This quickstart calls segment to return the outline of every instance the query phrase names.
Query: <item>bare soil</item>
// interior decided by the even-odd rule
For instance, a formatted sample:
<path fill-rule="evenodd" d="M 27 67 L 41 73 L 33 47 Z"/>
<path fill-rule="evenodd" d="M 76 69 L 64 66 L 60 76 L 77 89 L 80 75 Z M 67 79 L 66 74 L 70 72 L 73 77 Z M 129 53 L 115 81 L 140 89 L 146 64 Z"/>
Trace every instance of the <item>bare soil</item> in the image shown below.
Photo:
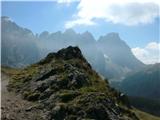
<path fill-rule="evenodd" d="M 8 83 L 10 78 L 9 77 L 9 76 L 3 73 L 1 75 L 1 120 L 42 120 L 44 119 L 42 118 L 47 116 L 42 116 L 41 112 L 42 114 L 43 110 L 33 109 L 35 105 L 35 103 L 24 100 L 18 95 L 14 94 L 16 93 L 10 92 L 8 91 L 7 88 Z"/>

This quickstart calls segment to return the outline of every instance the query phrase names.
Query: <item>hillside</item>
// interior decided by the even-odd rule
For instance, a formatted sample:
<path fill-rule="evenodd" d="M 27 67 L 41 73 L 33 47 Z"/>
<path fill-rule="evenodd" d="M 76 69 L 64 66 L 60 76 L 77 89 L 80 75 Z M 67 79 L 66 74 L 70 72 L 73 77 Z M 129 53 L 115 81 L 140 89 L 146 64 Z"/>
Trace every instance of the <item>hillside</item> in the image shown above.
<path fill-rule="evenodd" d="M 130 96 L 145 97 L 145 98 L 160 99 L 160 90 L 159 92 L 160 84 L 160 64 L 154 64 L 156 65 L 152 65 L 145 68 L 137 72 L 130 75 L 124 79 L 122 83 L 120 83 L 119 89 L 124 92 Z"/>
<path fill-rule="evenodd" d="M 62 120 L 64 119 L 69 120 L 80 119 L 111 120 L 139 120 L 131 111 L 126 101 L 127 99 L 119 93 L 114 90 L 115 89 L 110 88 L 107 82 L 101 79 L 101 77 L 92 69 L 90 65 L 82 55 L 80 49 L 77 47 L 69 47 L 61 50 L 56 53 L 51 53 L 44 59 L 39 62 L 28 67 L 24 69 L 13 75 L 12 79 L 9 83 L 8 90 L 13 91 L 17 94 L 21 95 L 25 100 L 30 101 L 35 103 L 35 105 L 31 107 L 30 111 L 37 109 L 42 109 L 45 111 L 39 115 L 42 116 L 47 116 L 45 120 L 55 119 L 56 120 Z"/>
<path fill-rule="evenodd" d="M 160 100 L 158 99 L 154 99 L 150 98 L 149 100 L 149 98 L 135 97 L 131 96 L 133 97 L 129 97 L 130 104 L 136 108 L 142 111 L 149 113 L 153 115 L 158 116 L 160 117 Z"/>
<path fill-rule="evenodd" d="M 159 89 L 160 85 L 160 64 L 156 63 L 158 64 L 150 65 L 148 65 L 148 66 L 136 72 L 133 72 L 128 75 L 122 82 L 112 82 L 111 85 L 112 86 L 117 89 L 123 92 L 129 96 L 130 96 L 129 98 L 131 105 L 141 110 L 157 116 L 160 116 L 160 93 Z"/>
<path fill-rule="evenodd" d="M 157 117 L 150 114 L 144 112 L 137 109 L 135 109 L 132 111 L 136 113 L 135 114 L 141 119 L 139 120 L 160 120 L 160 117 Z"/>

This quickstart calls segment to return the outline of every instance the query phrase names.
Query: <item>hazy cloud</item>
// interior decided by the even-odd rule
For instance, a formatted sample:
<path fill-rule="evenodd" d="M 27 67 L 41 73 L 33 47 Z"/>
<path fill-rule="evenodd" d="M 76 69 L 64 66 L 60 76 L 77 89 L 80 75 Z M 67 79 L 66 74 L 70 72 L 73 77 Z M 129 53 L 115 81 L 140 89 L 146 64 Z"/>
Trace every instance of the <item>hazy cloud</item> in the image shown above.
<path fill-rule="evenodd" d="M 123 0 L 123 2 L 119 0 L 93 0 L 59 0 L 59 3 L 65 3 L 79 1 L 79 3 L 77 7 L 78 12 L 75 14 L 73 16 L 72 20 L 66 22 L 66 28 L 71 27 L 73 27 L 77 25 L 94 25 L 96 24 L 94 20 L 95 19 L 101 19 L 107 22 L 111 22 L 115 24 L 133 25 L 144 24 L 151 23 L 153 22 L 155 18 L 159 16 L 159 10 L 160 2 L 157 0 Z"/>
<path fill-rule="evenodd" d="M 99 19 L 107 22 L 111 22 L 115 24 L 121 24 L 130 26 L 135 25 L 152 23 L 158 16 L 160 16 L 159 10 L 160 4 L 160 0 L 47 0 L 49 1 L 53 1 L 59 3 L 57 4 L 62 4 L 69 5 L 73 2 L 78 2 L 77 11 L 78 12 L 72 16 L 71 20 L 67 21 L 65 25 L 66 28 L 70 28 L 79 25 L 93 25 L 97 24 L 95 20 Z M 31 0 L 16 0 L 19 1 L 33 1 Z M 14 0 L 1 0 L 4 1 L 16 1 Z M 34 0 L 37 1 L 46 1 L 44 0 Z"/>
<path fill-rule="evenodd" d="M 57 0 L 57 2 L 60 3 L 67 3 L 68 5 L 68 3 L 80 1 L 81 0 Z M 56 1 L 56 0 L 55 0 L 55 1 Z"/>
<path fill-rule="evenodd" d="M 150 43 L 149 43 L 143 48 L 138 47 L 134 48 L 132 48 L 132 51 L 135 56 L 140 60 L 146 64 L 151 64 L 160 62 L 160 43 L 152 42 Z"/>

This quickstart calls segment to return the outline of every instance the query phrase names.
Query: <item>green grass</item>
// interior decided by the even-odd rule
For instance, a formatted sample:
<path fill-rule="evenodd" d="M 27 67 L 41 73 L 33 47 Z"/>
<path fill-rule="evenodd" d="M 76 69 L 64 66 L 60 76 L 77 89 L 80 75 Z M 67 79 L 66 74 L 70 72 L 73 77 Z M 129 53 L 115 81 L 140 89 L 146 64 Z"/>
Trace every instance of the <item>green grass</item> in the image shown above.
<path fill-rule="evenodd" d="M 19 73 L 20 73 L 21 69 L 11 68 L 12 67 L 1 66 L 1 72 L 10 76 L 13 76 Z"/>
<path fill-rule="evenodd" d="M 59 96 L 62 102 L 66 102 L 71 101 L 76 97 L 80 95 L 81 94 L 77 91 L 67 90 L 63 90 L 65 91 L 61 91 L 61 94 L 60 92 Z"/>
<path fill-rule="evenodd" d="M 139 120 L 160 120 L 160 117 L 153 116 L 153 115 L 146 113 L 136 109 L 133 109 L 133 111 L 138 117 L 139 118 L 141 119 Z"/>

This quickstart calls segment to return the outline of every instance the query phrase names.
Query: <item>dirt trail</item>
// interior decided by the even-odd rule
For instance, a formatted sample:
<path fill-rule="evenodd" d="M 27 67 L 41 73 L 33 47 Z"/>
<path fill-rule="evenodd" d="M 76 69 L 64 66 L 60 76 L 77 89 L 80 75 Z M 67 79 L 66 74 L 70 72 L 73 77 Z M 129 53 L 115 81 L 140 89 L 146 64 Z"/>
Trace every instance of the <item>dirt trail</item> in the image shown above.
<path fill-rule="evenodd" d="M 35 103 L 29 102 L 25 100 L 24 100 L 19 96 L 13 93 L 8 91 L 7 88 L 7 87 L 9 80 L 9 76 L 5 75 L 7 74 L 2 73 L 1 76 L 1 119 L 4 120 L 42 120 L 43 118 L 43 116 L 40 116 L 42 111 L 35 109 L 33 109 L 33 106 L 35 106 Z"/>

